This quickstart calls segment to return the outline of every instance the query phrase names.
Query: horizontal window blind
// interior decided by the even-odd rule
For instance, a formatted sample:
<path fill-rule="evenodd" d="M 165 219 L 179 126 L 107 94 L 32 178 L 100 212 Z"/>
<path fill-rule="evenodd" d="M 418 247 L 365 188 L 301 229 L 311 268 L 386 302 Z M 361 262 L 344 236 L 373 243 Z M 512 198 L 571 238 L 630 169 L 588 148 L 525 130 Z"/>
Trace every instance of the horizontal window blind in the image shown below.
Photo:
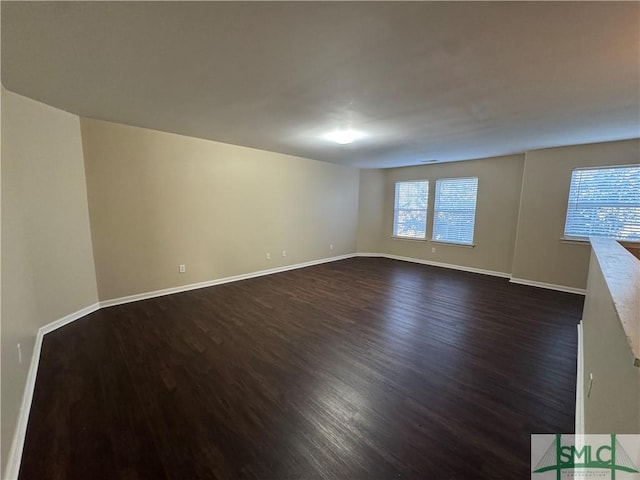
<path fill-rule="evenodd" d="M 426 227 L 429 181 L 408 181 L 406 182 L 397 182 L 395 190 L 394 215 L 393 235 L 400 237 L 424 239 L 426 235 Z"/>
<path fill-rule="evenodd" d="M 477 193 L 478 181 L 477 177 L 465 178 L 443 179 L 437 180 L 432 239 L 438 241 L 465 244 L 473 244 Z"/>
<path fill-rule="evenodd" d="M 614 167 L 583 169 L 577 169 L 572 172 L 564 235 L 568 237 L 581 237 L 598 236 L 607 237 L 623 240 L 640 240 L 640 166 L 622 166 Z"/>

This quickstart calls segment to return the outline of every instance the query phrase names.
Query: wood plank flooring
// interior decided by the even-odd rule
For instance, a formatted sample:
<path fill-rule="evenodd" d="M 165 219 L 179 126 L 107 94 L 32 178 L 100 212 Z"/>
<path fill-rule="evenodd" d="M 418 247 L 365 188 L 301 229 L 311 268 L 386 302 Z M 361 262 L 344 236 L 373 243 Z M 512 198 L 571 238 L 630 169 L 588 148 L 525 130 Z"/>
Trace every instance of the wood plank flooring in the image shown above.
<path fill-rule="evenodd" d="M 511 284 L 505 279 L 385 259 L 357 258 L 104 309 L 45 336 L 21 467 L 21 480 L 70 479 L 173 479 L 529 479 L 530 433 L 573 432 L 577 341 L 576 326 L 582 314 L 582 296 Z"/>

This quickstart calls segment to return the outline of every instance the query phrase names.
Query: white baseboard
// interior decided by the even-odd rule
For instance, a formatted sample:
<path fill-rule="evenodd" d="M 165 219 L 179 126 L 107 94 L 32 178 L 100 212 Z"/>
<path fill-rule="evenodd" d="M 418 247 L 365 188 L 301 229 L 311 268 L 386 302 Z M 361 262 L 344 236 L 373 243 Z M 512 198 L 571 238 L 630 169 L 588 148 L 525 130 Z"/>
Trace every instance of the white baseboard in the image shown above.
<path fill-rule="evenodd" d="M 510 278 L 510 274 L 505 272 L 501 272 L 458 265 L 444 263 L 421 259 L 411 257 L 407 257 L 390 254 L 372 253 L 358 253 L 357 256 L 362 257 L 379 257 L 415 263 L 438 267 L 446 268 L 475 273 L 506 278 Z"/>
<path fill-rule="evenodd" d="M 13 480 L 18 477 L 28 422 L 35 386 L 40 356 L 44 335 L 98 310 L 106 307 L 197 289 L 286 271 L 352 258 L 356 254 L 348 254 L 339 256 L 322 259 L 255 272 L 172 288 L 109 300 L 93 304 L 45 325 L 37 331 L 34 348 L 19 412 L 17 426 L 11 446 L 4 478 L 6 480 Z"/>
<path fill-rule="evenodd" d="M 43 337 L 40 329 L 37 333 L 30 365 L 24 390 L 15 431 L 8 458 L 4 479 L 7 480 L 14 480 L 18 477 L 30 411 L 35 385 Z"/>
<path fill-rule="evenodd" d="M 102 305 L 98 302 L 59 319 L 44 326 L 39 329 L 39 333 L 43 336 L 48 333 L 68 324 L 100 309 Z"/>
<path fill-rule="evenodd" d="M 376 257 L 392 259 L 433 266 L 447 268 L 469 272 L 476 273 L 505 278 L 509 278 L 511 283 L 519 284 L 576 294 L 586 295 L 586 290 L 577 288 L 554 284 L 534 281 L 512 277 L 510 273 L 494 271 L 452 264 L 438 262 L 410 257 L 399 256 L 391 254 L 375 253 L 362 253 L 358 252 L 356 256 L 363 257 Z"/>
<path fill-rule="evenodd" d="M 222 278 L 209 281 L 175 287 L 103 301 L 86 307 L 40 328 L 37 333 L 32 357 L 19 414 L 16 430 L 10 451 L 6 470 L 5 479 L 12 480 L 18 476 L 28 421 L 35 385 L 42 344 L 44 335 L 100 309 L 147 299 L 253 278 L 346 259 L 356 257 L 378 257 L 458 270 L 506 278 L 510 278 L 510 274 L 507 273 L 469 267 L 389 254 L 375 253 L 355 253 L 326 258 L 270 269 Z M 543 283 L 511 278 L 511 282 L 574 293 L 586 294 L 584 290 Z"/>
<path fill-rule="evenodd" d="M 377 253 L 362 252 L 358 252 L 355 256 L 362 257 L 382 258 L 387 258 L 387 254 Z"/>
<path fill-rule="evenodd" d="M 578 341 L 577 358 L 577 368 L 576 391 L 575 422 L 575 435 L 585 435 L 584 400 L 584 365 L 583 324 L 581 320 L 577 326 Z"/>
<path fill-rule="evenodd" d="M 586 295 L 586 290 L 573 287 L 569 287 L 561 285 L 547 283 L 534 281 L 523 279 L 511 277 L 510 282 L 513 283 L 542 288 L 564 292 L 578 294 L 582 295 Z"/>
<path fill-rule="evenodd" d="M 307 267 L 352 258 L 357 254 L 347 254 L 334 257 L 325 258 L 296 264 L 227 277 L 191 284 L 149 292 L 123 297 L 113 299 L 100 302 L 100 307 L 104 308 L 162 296 L 213 286 L 264 276 Z"/>
<path fill-rule="evenodd" d="M 99 302 L 91 305 L 59 319 L 40 328 L 37 332 L 32 355 L 19 412 L 17 424 L 9 454 L 4 479 L 9 480 L 16 479 L 18 476 L 24 444 L 29 416 L 34 392 L 40 356 L 44 335 L 54 330 L 70 323 L 98 310 L 100 307 Z"/>

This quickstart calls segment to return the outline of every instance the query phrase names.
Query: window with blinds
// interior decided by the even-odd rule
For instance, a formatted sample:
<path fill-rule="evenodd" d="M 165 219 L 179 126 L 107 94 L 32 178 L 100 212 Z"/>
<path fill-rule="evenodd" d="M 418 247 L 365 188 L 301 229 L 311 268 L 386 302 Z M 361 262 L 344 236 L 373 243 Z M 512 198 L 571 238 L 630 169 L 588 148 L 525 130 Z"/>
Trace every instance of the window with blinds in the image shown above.
<path fill-rule="evenodd" d="M 592 236 L 598 236 L 614 238 L 620 240 L 640 241 L 640 165 L 624 166 L 574 169 L 572 173 L 564 233 L 565 237 L 582 239 Z"/>
<path fill-rule="evenodd" d="M 432 240 L 443 242 L 469 245 L 473 244 L 478 181 L 477 177 L 464 178 L 440 179 L 436 182 L 435 202 Z"/>
<path fill-rule="evenodd" d="M 422 239 L 426 238 L 426 226 L 429 182 L 425 180 L 423 181 L 417 181 L 397 182 L 395 186 L 394 218 L 393 231 L 393 235 L 398 237 Z"/>

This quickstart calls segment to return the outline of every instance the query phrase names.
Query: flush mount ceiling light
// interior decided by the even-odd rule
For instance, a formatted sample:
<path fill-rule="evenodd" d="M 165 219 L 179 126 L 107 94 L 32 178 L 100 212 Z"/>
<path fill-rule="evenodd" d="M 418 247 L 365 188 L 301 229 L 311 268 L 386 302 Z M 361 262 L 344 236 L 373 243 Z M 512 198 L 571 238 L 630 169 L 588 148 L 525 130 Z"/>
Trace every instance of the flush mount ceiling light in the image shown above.
<path fill-rule="evenodd" d="M 363 133 L 350 129 L 346 129 L 344 130 L 336 130 L 323 135 L 323 138 L 334 142 L 340 144 L 349 144 L 363 137 L 364 135 Z"/>

